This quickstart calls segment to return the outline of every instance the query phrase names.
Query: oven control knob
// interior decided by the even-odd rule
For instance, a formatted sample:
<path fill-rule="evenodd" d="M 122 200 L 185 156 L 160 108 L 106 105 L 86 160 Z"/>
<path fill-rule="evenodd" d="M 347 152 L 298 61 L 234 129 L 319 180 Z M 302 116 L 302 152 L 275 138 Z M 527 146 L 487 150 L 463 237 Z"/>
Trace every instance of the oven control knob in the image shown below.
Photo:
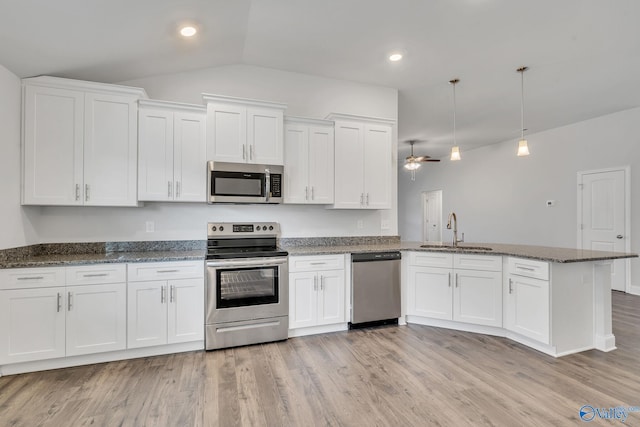
<path fill-rule="evenodd" d="M 269 226 L 269 230 L 271 231 L 275 228 L 273 226 Z"/>
<path fill-rule="evenodd" d="M 216 226 L 212 226 L 211 230 L 214 232 L 217 230 Z"/>
<path fill-rule="evenodd" d="M 257 227 L 256 225 L 256 231 L 260 231 L 261 229 L 262 228 L 258 225 Z"/>
<path fill-rule="evenodd" d="M 219 232 L 220 230 L 222 232 L 224 229 L 223 225 L 222 227 L 221 225 L 219 228 Z"/>

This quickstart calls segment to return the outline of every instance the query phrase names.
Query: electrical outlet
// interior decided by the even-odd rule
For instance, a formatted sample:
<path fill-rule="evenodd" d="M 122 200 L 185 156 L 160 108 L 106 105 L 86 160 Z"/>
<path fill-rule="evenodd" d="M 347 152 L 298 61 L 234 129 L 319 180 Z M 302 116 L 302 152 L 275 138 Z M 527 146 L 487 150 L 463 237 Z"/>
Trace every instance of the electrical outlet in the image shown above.
<path fill-rule="evenodd" d="M 357 220 L 357 228 L 359 229 L 363 229 L 364 227 L 363 221 L 364 220 L 361 219 Z"/>
<path fill-rule="evenodd" d="M 155 225 L 154 221 L 146 221 L 145 226 L 146 228 L 146 232 L 151 233 L 155 231 Z"/>

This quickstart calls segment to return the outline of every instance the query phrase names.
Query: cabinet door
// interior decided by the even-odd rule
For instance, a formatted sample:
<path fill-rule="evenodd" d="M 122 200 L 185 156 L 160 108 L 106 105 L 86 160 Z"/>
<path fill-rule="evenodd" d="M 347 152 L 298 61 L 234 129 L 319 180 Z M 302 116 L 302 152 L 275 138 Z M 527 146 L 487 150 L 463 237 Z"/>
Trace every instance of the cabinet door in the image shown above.
<path fill-rule="evenodd" d="M 514 275 L 509 275 L 509 282 L 506 291 L 507 299 L 505 325 L 507 329 L 546 344 L 550 344 L 550 313 L 549 282 L 545 280 L 541 280 Z"/>
<path fill-rule="evenodd" d="M 85 186 L 84 205 L 107 206 L 137 206 L 137 97 L 96 94 L 85 94 L 84 161 L 84 182 Z"/>
<path fill-rule="evenodd" d="M 489 326 L 502 327 L 502 276 L 501 272 L 487 271 L 463 270 L 454 270 L 453 320 L 469 323 Z"/>
<path fill-rule="evenodd" d="M 290 273 L 289 278 L 289 329 L 294 329 L 303 327 L 314 326 L 317 324 L 317 300 L 318 278 L 316 272 L 300 272 L 298 273 Z"/>
<path fill-rule="evenodd" d="M 308 162 L 309 158 L 308 142 L 309 130 L 307 126 L 290 124 L 287 124 L 285 128 L 284 173 L 285 175 L 284 180 L 286 184 L 284 187 L 284 203 L 308 203 L 309 199 L 309 166 Z"/>
<path fill-rule="evenodd" d="M 283 111 L 269 108 L 251 108 L 247 109 L 247 135 L 248 161 L 252 163 L 268 165 L 284 165 L 283 150 Z"/>
<path fill-rule="evenodd" d="M 26 85 L 24 90 L 23 131 L 23 204 L 46 205 L 83 205 L 83 136 L 84 96 L 83 92 Z"/>
<path fill-rule="evenodd" d="M 56 358 L 65 356 L 65 330 L 64 287 L 27 289 L 0 291 L 0 365 L 14 363 Z"/>
<path fill-rule="evenodd" d="M 206 133 L 207 137 L 207 160 L 213 160 L 219 162 L 247 162 L 248 156 L 248 147 L 246 146 L 247 136 L 247 112 L 245 107 L 234 105 L 207 103 L 207 128 Z"/>
<path fill-rule="evenodd" d="M 408 289 L 408 299 L 407 314 L 432 318 L 448 320 L 452 320 L 453 316 L 452 305 L 452 273 L 450 269 L 410 266 L 408 269 L 409 278 Z"/>
<path fill-rule="evenodd" d="M 179 112 L 174 114 L 174 180 L 175 200 L 187 202 L 206 202 L 206 123 L 204 114 Z"/>
<path fill-rule="evenodd" d="M 144 108 L 139 110 L 139 144 L 138 199 L 142 201 L 163 201 L 172 200 L 173 187 L 173 165 L 174 161 L 173 134 L 174 130 L 173 113 L 165 110 Z M 203 177 L 203 185 L 205 184 Z"/>
<path fill-rule="evenodd" d="M 167 338 L 168 344 L 204 340 L 204 281 L 201 277 L 200 279 L 190 279 L 172 280 L 168 282 L 169 290 L 168 301 L 168 331 Z"/>
<path fill-rule="evenodd" d="M 167 344 L 167 296 L 166 281 L 151 281 L 147 282 L 128 282 L 127 331 L 127 348 L 133 348 Z"/>
<path fill-rule="evenodd" d="M 310 203 L 321 204 L 329 204 L 334 202 L 334 136 L 333 128 L 321 127 L 312 127 L 309 128 L 308 171 L 310 193 L 309 195 Z"/>
<path fill-rule="evenodd" d="M 391 127 L 382 125 L 365 125 L 364 130 L 364 179 L 365 207 L 371 209 L 387 209 L 391 208 L 391 182 L 392 160 Z"/>
<path fill-rule="evenodd" d="M 66 355 L 71 356 L 110 351 L 122 350 L 126 348 L 126 283 L 71 286 L 66 287 L 67 308 L 66 329 Z"/>
<path fill-rule="evenodd" d="M 363 142 L 364 144 L 364 127 L 362 124 L 349 122 L 336 122 L 335 127 L 335 181 L 334 208 L 359 209 L 363 207 L 364 199 L 363 183 L 364 175 Z"/>
<path fill-rule="evenodd" d="M 317 325 L 323 325 L 345 322 L 345 285 L 344 270 L 336 270 L 334 271 L 321 271 L 317 273 L 318 277 L 319 290 L 318 297 L 318 308 Z"/>

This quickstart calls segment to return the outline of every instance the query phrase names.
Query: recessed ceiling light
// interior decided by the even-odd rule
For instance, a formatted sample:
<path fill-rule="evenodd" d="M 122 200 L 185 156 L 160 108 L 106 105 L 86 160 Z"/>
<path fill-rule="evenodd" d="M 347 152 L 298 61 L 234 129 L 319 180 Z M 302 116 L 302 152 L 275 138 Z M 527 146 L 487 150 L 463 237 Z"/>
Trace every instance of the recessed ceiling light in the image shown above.
<path fill-rule="evenodd" d="M 389 56 L 389 60 L 395 62 L 400 61 L 403 57 L 404 56 L 400 53 L 394 53 Z"/>
<path fill-rule="evenodd" d="M 195 27 L 191 26 L 183 26 L 180 30 L 180 34 L 184 37 L 190 37 L 194 36 L 197 32 L 197 30 Z"/>

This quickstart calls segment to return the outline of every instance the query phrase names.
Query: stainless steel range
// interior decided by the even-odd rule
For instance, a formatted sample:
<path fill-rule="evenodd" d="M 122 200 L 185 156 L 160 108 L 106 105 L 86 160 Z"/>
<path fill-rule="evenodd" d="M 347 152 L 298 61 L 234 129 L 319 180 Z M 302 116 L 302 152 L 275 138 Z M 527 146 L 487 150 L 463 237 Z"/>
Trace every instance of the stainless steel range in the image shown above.
<path fill-rule="evenodd" d="M 208 350 L 288 339 L 288 252 L 277 249 L 278 223 L 261 222 L 257 223 L 208 223 L 207 261 L 207 281 L 205 291 L 206 308 L 205 329 L 205 348 Z"/>

